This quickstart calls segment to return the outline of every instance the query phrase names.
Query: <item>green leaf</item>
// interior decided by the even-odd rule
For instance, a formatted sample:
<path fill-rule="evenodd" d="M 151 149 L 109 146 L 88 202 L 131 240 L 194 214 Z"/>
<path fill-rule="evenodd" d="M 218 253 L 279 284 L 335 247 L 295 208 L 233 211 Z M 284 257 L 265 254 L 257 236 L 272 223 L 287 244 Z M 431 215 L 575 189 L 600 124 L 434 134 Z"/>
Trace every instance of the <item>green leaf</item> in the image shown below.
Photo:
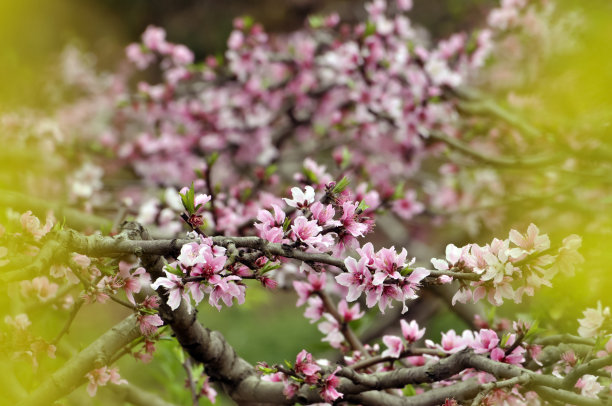
<path fill-rule="evenodd" d="M 277 171 L 278 167 L 277 165 L 273 164 L 266 167 L 265 171 L 265 175 L 264 175 L 266 179 L 273 175 Z"/>
<path fill-rule="evenodd" d="M 332 193 L 334 194 L 338 194 L 345 190 L 348 185 L 349 185 L 350 181 L 345 175 L 339 182 L 337 182 L 336 186 L 332 189 Z"/>
<path fill-rule="evenodd" d="M 403 395 L 407 397 L 416 395 L 416 390 L 410 383 L 403 388 Z"/>
<path fill-rule="evenodd" d="M 322 16 L 318 15 L 313 15 L 308 17 L 308 21 L 310 26 L 315 29 L 320 28 L 324 25 L 324 19 Z"/>
<path fill-rule="evenodd" d="M 183 276 L 183 272 L 177 267 L 175 268 L 168 264 L 164 268 L 164 270 L 168 272 L 182 277 Z"/>
<path fill-rule="evenodd" d="M 507 333 L 503 335 L 500 345 L 500 347 L 504 348 L 506 345 L 511 335 L 511 333 Z"/>
<path fill-rule="evenodd" d="M 208 170 L 215 164 L 219 157 L 219 153 L 216 151 L 212 153 L 207 159 Z"/>
<path fill-rule="evenodd" d="M 286 217 L 284 222 L 283 225 L 283 231 L 286 232 L 288 230 L 291 223 L 291 219 L 288 217 Z"/>
<path fill-rule="evenodd" d="M 376 25 L 372 21 L 368 21 L 366 24 L 366 27 L 363 35 L 365 39 L 366 38 L 372 35 L 376 32 Z"/>
<path fill-rule="evenodd" d="M 399 182 L 394 191 L 392 198 L 394 200 L 400 199 L 403 197 L 404 193 L 404 187 L 405 183 L 406 182 L 402 181 L 400 182 Z"/>
<path fill-rule="evenodd" d="M 349 149 L 345 146 L 342 150 L 342 156 L 341 169 L 345 169 L 350 165 L 352 157 L 352 155 Z"/>
<path fill-rule="evenodd" d="M 176 357 L 182 365 L 185 361 L 185 355 L 183 349 L 179 346 L 175 346 L 177 347 L 173 347 L 173 351 Z"/>
<path fill-rule="evenodd" d="M 194 206 L 194 198 L 195 194 L 194 187 L 194 183 L 192 182 L 190 186 L 190 187 L 185 194 L 180 194 L 183 205 L 189 214 L 191 214 L 195 213 L 196 209 Z"/>
<path fill-rule="evenodd" d="M 318 184 L 318 178 L 314 172 L 307 168 L 303 168 L 303 172 L 307 179 L 311 182 L 316 184 L 317 182 Z"/>
<path fill-rule="evenodd" d="M 280 263 L 272 262 L 269 261 L 261 268 L 259 272 L 262 274 L 264 274 L 273 270 L 277 269 L 281 267 L 281 265 Z"/>
<path fill-rule="evenodd" d="M 524 337 L 524 340 L 526 340 L 539 333 L 543 331 L 543 329 L 539 328 L 539 320 L 535 320 L 537 321 L 534 321 L 530 328 L 527 332 Z"/>
<path fill-rule="evenodd" d="M 366 204 L 365 201 L 361 201 L 357 209 L 358 210 L 362 212 L 369 208 L 369 205 Z"/>
<path fill-rule="evenodd" d="M 409 267 L 404 267 L 400 272 L 400 273 L 402 276 L 406 276 L 413 272 L 414 269 L 413 269 Z"/>
<path fill-rule="evenodd" d="M 245 28 L 245 29 L 249 29 L 254 25 L 254 21 L 253 17 L 252 17 L 248 15 L 242 17 L 242 21 Z"/>

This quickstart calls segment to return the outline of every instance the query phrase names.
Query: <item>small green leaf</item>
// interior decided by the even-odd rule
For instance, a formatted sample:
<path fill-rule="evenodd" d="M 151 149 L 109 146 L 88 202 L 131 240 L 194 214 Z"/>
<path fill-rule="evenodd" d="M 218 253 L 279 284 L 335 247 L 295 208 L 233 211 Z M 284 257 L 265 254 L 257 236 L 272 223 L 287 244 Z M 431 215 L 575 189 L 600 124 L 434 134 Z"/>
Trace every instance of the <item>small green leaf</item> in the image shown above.
<path fill-rule="evenodd" d="M 215 164 L 219 157 L 219 153 L 216 151 L 215 151 L 207 158 L 208 170 Z"/>
<path fill-rule="evenodd" d="M 269 261 L 261 268 L 259 272 L 262 274 L 264 274 L 273 270 L 277 269 L 281 267 L 281 265 L 280 263 L 272 262 Z"/>
<path fill-rule="evenodd" d="M 403 395 L 407 397 L 416 395 L 416 390 L 410 383 L 403 388 Z"/>
<path fill-rule="evenodd" d="M 242 17 L 242 21 L 245 28 L 245 29 L 249 29 L 254 25 L 254 21 L 253 17 L 252 17 L 248 15 Z"/>
<path fill-rule="evenodd" d="M 403 197 L 404 193 L 404 187 L 405 183 L 406 182 L 402 181 L 400 182 L 399 182 L 394 191 L 392 198 L 394 200 L 400 199 Z"/>
<path fill-rule="evenodd" d="M 291 223 L 291 219 L 288 217 L 286 217 L 284 222 L 283 225 L 283 231 L 286 232 L 288 230 Z"/>
<path fill-rule="evenodd" d="M 308 21 L 310 26 L 315 29 L 320 28 L 324 25 L 324 18 L 321 16 L 317 15 L 313 15 L 308 17 Z"/>
<path fill-rule="evenodd" d="M 511 335 L 511 333 L 507 333 L 503 335 L 500 345 L 500 347 L 504 348 L 506 345 Z"/>
<path fill-rule="evenodd" d="M 369 208 L 369 205 L 366 204 L 365 201 L 361 201 L 357 209 L 358 210 L 362 212 Z"/>
<path fill-rule="evenodd" d="M 350 181 L 345 175 L 336 185 L 332 190 L 333 195 L 334 194 L 338 194 L 344 191 L 348 185 L 349 185 Z"/>
<path fill-rule="evenodd" d="M 164 267 L 164 270 L 168 272 L 182 277 L 183 276 L 183 272 L 177 267 L 178 268 L 173 267 L 169 264 Z"/>
<path fill-rule="evenodd" d="M 366 38 L 372 35 L 376 32 L 376 25 L 372 21 L 368 21 L 366 25 L 366 27 L 363 35 L 365 39 Z"/>
<path fill-rule="evenodd" d="M 185 194 L 180 194 L 183 205 L 189 214 L 191 214 L 195 213 L 196 209 L 194 206 L 194 198 L 195 194 L 193 181 L 190 187 Z"/>
<path fill-rule="evenodd" d="M 185 361 L 185 355 L 183 350 L 182 347 L 178 346 L 174 347 L 173 348 L 173 353 L 174 351 L 176 357 L 182 365 Z"/>
<path fill-rule="evenodd" d="M 316 184 L 317 182 L 318 184 L 318 178 L 314 172 L 307 168 L 303 168 L 303 172 L 307 179 L 311 182 Z"/>
<path fill-rule="evenodd" d="M 266 167 L 265 172 L 265 177 L 266 179 L 273 175 L 277 171 L 278 167 L 277 165 L 273 164 Z"/>
<path fill-rule="evenodd" d="M 352 155 L 349 149 L 345 146 L 342 150 L 342 156 L 341 169 L 345 169 L 350 165 L 352 157 Z"/>

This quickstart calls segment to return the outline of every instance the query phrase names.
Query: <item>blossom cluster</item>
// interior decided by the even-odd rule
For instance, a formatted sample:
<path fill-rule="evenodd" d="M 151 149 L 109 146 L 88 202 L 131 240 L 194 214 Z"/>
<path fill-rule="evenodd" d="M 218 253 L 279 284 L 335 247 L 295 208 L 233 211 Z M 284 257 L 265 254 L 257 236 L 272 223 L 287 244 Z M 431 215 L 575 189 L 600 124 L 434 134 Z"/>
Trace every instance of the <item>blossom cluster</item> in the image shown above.
<path fill-rule="evenodd" d="M 364 214 L 364 210 L 360 208 L 361 203 L 352 199 L 348 193 L 335 194 L 332 203 L 326 205 L 320 201 L 315 201 L 315 189 L 311 186 L 306 186 L 304 191 L 296 187 L 292 188 L 292 199 L 283 199 L 287 207 L 297 209 L 293 218 L 288 217 L 283 209 L 277 205 L 272 204 L 273 214 L 267 210 L 260 210 L 256 218 L 260 221 L 255 225 L 260 237 L 270 242 L 288 244 L 302 247 L 308 252 L 324 252 L 331 251 L 336 255 L 342 254 L 347 248 L 358 245 L 357 238 L 362 237 L 372 230 L 372 219 Z M 329 183 L 326 188 L 326 197 L 334 193 L 334 183 Z M 341 213 L 336 217 L 337 210 Z"/>
<path fill-rule="evenodd" d="M 533 297 L 534 291 L 542 286 L 551 286 L 551 279 L 560 272 L 567 275 L 573 275 L 575 267 L 584 260 L 577 250 L 581 245 L 581 238 L 576 235 L 570 235 L 563 240 L 561 246 L 556 249 L 551 248 L 550 239 L 546 234 L 540 235 L 539 230 L 534 224 L 530 224 L 525 235 L 511 229 L 508 239 L 503 240 L 495 239 L 489 244 L 482 246 L 473 243 L 460 248 L 452 244 L 447 245 L 445 259 L 431 259 L 435 270 L 474 274 L 478 276 L 478 280 L 468 282 L 461 280 L 461 287 L 453 298 L 453 304 L 457 301 L 464 303 L 470 300 L 476 302 L 486 297 L 490 303 L 498 306 L 507 298 L 519 303 L 525 294 Z"/>
<path fill-rule="evenodd" d="M 96 394 L 98 386 L 105 386 L 109 383 L 118 385 L 123 384 L 128 384 L 127 380 L 121 378 L 117 367 L 111 368 L 107 366 L 103 366 L 103 367 L 95 369 L 87 373 L 85 377 L 89 380 L 88 384 L 87 389 L 88 394 L 93 398 Z"/>
<path fill-rule="evenodd" d="M 325 373 L 322 367 L 327 365 L 326 360 L 320 360 L 320 365 L 315 362 L 312 355 L 303 349 L 296 357 L 296 361 L 290 371 L 283 370 L 279 372 L 279 368 L 271 368 L 267 364 L 263 363 L 258 364 L 258 371 L 264 374 L 262 379 L 273 382 L 282 382 L 284 386 L 284 393 L 288 399 L 293 398 L 303 384 L 309 385 L 313 385 L 319 388 L 319 393 L 324 401 L 332 403 L 344 395 L 336 390 L 341 380 L 336 376 L 341 367 L 337 367 L 333 372 Z"/>
<path fill-rule="evenodd" d="M 431 272 L 421 266 L 411 270 L 410 266 L 414 263 L 414 258 L 407 263 L 407 253 L 404 247 L 399 254 L 394 247 L 381 249 L 375 253 L 372 243 L 367 243 L 356 250 L 360 257 L 359 261 L 352 257 L 346 258 L 344 262 L 347 269 L 347 273 L 343 273 L 335 277 L 338 284 L 348 287 L 347 300 L 352 301 L 357 300 L 364 292 L 366 296 L 366 305 L 370 308 L 378 304 L 380 311 L 384 313 L 386 307 L 392 307 L 391 300 L 401 301 L 403 305 L 402 313 L 408 311 L 405 301 L 417 298 L 416 292 L 422 280 Z"/>
<path fill-rule="evenodd" d="M 210 238 L 201 238 L 200 242 L 195 242 L 183 245 L 177 261 L 167 266 L 164 271 L 167 276 L 159 278 L 152 284 L 152 288 L 157 290 L 161 287 L 165 288 L 168 295 L 167 305 L 173 310 L 179 307 L 182 298 L 184 299 L 188 309 L 191 309 L 191 299 L 198 304 L 204 299 L 205 295 L 209 295 L 209 303 L 221 310 L 220 299 L 228 306 L 232 306 L 234 297 L 240 305 L 244 303 L 246 287 L 240 282 L 242 278 L 237 274 L 229 271 L 225 272 L 227 259 L 225 247 L 215 246 Z"/>

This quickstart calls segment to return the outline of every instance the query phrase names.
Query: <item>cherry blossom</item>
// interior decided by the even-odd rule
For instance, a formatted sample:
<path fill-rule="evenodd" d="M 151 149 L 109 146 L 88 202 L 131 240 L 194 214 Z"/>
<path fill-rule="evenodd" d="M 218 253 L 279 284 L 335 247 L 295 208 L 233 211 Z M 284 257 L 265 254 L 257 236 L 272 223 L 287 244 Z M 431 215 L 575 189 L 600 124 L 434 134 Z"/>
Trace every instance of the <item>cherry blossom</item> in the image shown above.
<path fill-rule="evenodd" d="M 299 209 L 307 207 L 314 202 L 315 196 L 314 189 L 310 186 L 306 186 L 304 192 L 300 189 L 296 187 L 291 189 L 292 195 L 292 199 L 283 198 L 283 199 L 288 206 L 294 207 Z"/>
<path fill-rule="evenodd" d="M 106 386 L 109 382 L 117 385 L 121 384 L 125 384 L 129 383 L 124 379 L 121 379 L 119 373 L 118 368 L 109 368 L 107 365 L 89 372 L 84 376 L 90 381 L 87 387 L 87 392 L 93 398 L 96 394 L 98 386 Z"/>
<path fill-rule="evenodd" d="M 589 308 L 583 312 L 584 318 L 578 320 L 580 326 L 578 329 L 578 334 L 582 337 L 593 337 L 598 334 L 600 329 L 606 318 L 610 316 L 610 310 L 608 307 L 602 308 L 601 304 L 602 303 L 598 302 L 597 309 Z"/>
<path fill-rule="evenodd" d="M 419 329 L 419 326 L 415 320 L 413 320 L 408 324 L 403 318 L 400 322 L 401 326 L 402 334 L 408 343 L 412 343 L 417 341 L 422 338 L 425 332 L 425 328 Z"/>

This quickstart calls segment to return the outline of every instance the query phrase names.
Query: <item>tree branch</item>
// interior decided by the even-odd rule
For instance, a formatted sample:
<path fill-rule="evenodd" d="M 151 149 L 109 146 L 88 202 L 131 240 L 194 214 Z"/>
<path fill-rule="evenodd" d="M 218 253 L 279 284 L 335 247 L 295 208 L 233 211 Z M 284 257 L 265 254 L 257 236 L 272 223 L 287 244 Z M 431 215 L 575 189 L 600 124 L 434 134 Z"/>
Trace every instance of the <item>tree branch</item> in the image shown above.
<path fill-rule="evenodd" d="M 19 402 L 17 406 L 44 406 L 68 394 L 75 388 L 84 382 L 85 375 L 93 369 L 97 362 L 106 363 L 121 348 L 140 336 L 140 331 L 137 319 L 134 315 L 130 315 L 101 336 L 49 377 L 26 398 Z"/>

